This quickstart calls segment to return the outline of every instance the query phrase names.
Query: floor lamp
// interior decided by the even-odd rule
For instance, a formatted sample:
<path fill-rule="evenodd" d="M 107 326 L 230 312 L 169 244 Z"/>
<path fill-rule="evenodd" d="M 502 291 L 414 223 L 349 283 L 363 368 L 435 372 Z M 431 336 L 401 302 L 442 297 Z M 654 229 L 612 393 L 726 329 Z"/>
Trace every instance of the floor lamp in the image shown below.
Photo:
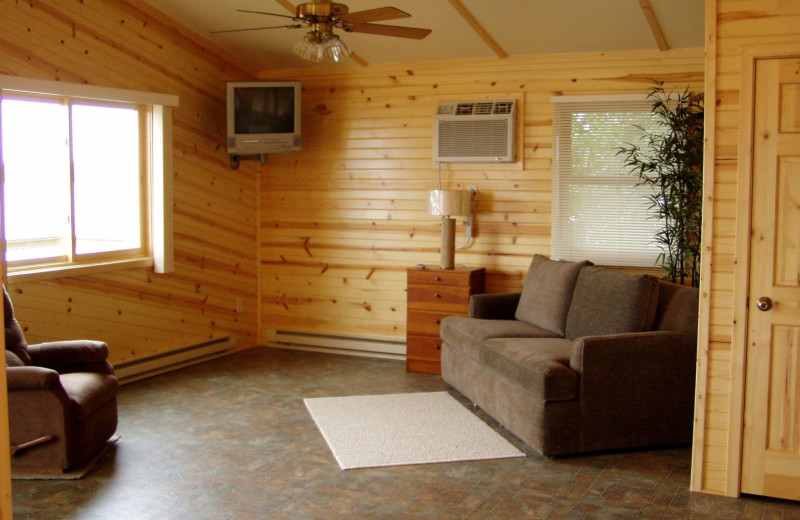
<path fill-rule="evenodd" d="M 472 192 L 467 190 L 430 190 L 429 209 L 431 215 L 441 216 L 441 247 L 440 252 L 441 256 L 440 267 L 444 269 L 453 269 L 455 252 L 455 221 L 454 216 L 470 216 L 471 209 Z"/>

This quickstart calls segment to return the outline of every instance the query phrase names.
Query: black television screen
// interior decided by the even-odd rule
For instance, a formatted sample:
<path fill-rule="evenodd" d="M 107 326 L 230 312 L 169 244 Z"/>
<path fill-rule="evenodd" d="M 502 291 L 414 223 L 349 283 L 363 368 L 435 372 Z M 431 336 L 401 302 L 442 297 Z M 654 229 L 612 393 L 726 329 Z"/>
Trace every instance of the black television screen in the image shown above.
<path fill-rule="evenodd" d="M 253 134 L 294 133 L 294 89 L 290 87 L 239 87 L 234 89 L 234 124 L 236 134 Z"/>

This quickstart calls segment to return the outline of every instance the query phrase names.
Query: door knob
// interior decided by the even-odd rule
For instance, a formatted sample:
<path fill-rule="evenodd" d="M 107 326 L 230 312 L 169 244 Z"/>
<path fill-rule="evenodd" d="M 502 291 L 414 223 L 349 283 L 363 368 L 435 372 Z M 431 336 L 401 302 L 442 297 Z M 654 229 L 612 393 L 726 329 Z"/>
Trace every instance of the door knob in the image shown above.
<path fill-rule="evenodd" d="M 763 296 L 757 300 L 756 305 L 760 311 L 769 311 L 773 306 L 773 301 L 769 297 Z"/>

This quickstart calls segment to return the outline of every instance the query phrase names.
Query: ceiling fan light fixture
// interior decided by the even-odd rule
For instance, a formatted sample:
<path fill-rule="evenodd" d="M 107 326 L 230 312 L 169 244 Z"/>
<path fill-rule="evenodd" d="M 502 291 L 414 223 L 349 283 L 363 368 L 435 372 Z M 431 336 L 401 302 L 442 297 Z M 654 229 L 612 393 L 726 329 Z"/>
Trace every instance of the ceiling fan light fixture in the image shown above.
<path fill-rule="evenodd" d="M 326 32 L 314 30 L 306 34 L 302 40 L 295 45 L 294 49 L 294 53 L 301 58 L 317 63 L 326 58 L 332 59 L 337 62 L 343 57 L 349 56 L 352 52 L 342 40 L 336 35 L 330 32 Z"/>
<path fill-rule="evenodd" d="M 323 56 L 332 59 L 337 63 L 342 57 L 346 57 L 350 55 L 352 51 L 348 47 L 336 34 L 330 34 L 323 44 Z"/>
<path fill-rule="evenodd" d="M 305 35 L 303 39 L 296 44 L 293 50 L 294 53 L 301 58 L 316 63 L 320 62 L 323 58 L 323 50 L 319 36 L 315 30 Z"/>

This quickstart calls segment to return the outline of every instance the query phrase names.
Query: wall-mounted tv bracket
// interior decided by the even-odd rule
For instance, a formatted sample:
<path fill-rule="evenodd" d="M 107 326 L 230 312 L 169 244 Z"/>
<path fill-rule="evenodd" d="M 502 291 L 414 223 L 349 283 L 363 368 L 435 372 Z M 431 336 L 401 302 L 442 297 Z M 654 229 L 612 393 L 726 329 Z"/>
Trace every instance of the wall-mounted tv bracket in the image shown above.
<path fill-rule="evenodd" d="M 240 162 L 240 155 L 236 154 L 231 155 L 231 160 L 230 164 L 232 169 L 238 169 Z M 258 154 L 259 161 L 262 165 L 266 164 L 267 160 L 268 154 Z"/>

